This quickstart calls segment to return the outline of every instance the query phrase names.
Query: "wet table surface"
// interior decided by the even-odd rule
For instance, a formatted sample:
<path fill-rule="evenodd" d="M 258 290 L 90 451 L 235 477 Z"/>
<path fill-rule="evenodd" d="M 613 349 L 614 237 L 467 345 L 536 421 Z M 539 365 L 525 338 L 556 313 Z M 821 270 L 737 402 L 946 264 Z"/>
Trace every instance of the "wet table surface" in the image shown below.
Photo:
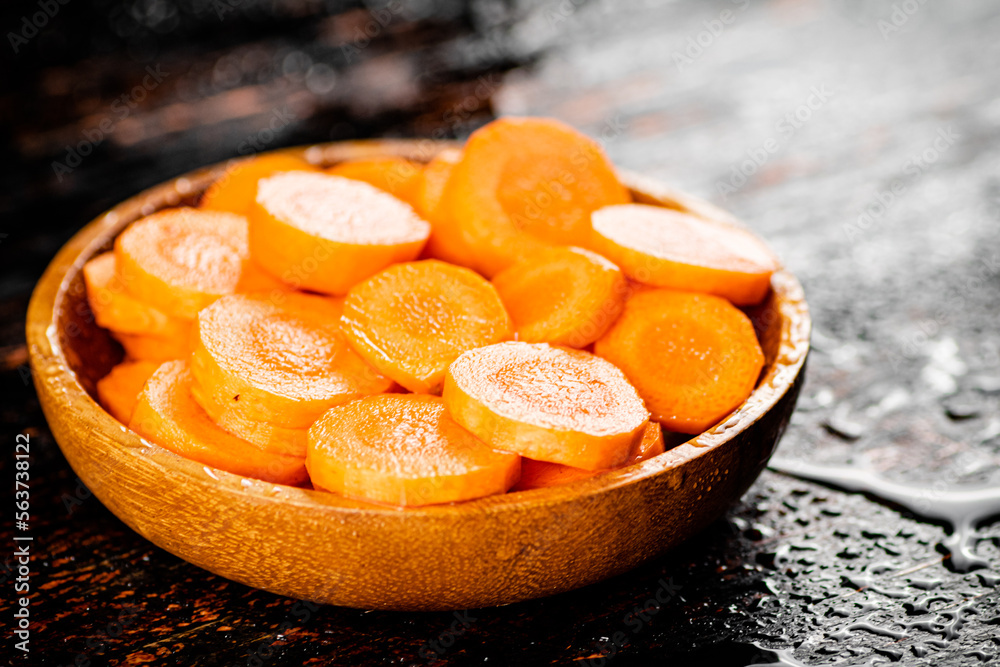
<path fill-rule="evenodd" d="M 616 163 L 664 180 L 730 208 L 770 242 L 806 288 L 816 325 L 806 387 L 777 455 L 782 461 L 857 467 L 923 492 L 926 507 L 951 489 L 1000 486 L 1000 39 L 1000 7 L 988 0 L 943 3 L 859 1 L 583 2 L 398 4 L 326 15 L 313 3 L 232 3 L 195 10 L 188 4 L 66 5 L 47 30 L 21 47 L 0 107 L 4 121 L 2 293 L 4 480 L 12 480 L 14 436 L 27 433 L 32 442 L 32 631 L 30 656 L 7 650 L 12 664 L 84 665 L 445 664 L 979 665 L 1000 660 L 1000 522 L 981 521 L 969 547 L 986 567 L 958 572 L 942 545 L 949 528 L 893 504 L 767 470 L 729 514 L 686 544 L 626 575 L 568 594 L 496 609 L 416 614 L 319 607 L 258 591 L 207 574 L 148 543 L 121 523 L 80 485 L 50 436 L 30 384 L 22 328 L 29 290 L 56 249 L 90 217 L 130 193 L 195 166 L 260 148 L 359 136 L 462 136 L 494 114 L 555 115 L 600 138 Z M 129 111 L 74 165 L 65 148 L 95 126 L 124 93 Z M 14 573 L 11 549 L 5 549 L 1 614 L 10 619 Z M 135 91 L 148 67 L 166 74 L 139 99 Z M 11 545 L 12 516 L 4 509 L 4 544 Z"/>

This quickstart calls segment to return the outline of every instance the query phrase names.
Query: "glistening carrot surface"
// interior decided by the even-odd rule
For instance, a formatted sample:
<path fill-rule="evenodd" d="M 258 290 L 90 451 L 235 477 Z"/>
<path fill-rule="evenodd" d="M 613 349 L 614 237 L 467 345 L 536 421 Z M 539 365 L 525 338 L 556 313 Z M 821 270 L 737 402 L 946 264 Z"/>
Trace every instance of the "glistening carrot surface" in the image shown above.
<path fill-rule="evenodd" d="M 247 215 L 256 197 L 259 180 L 279 172 L 292 171 L 314 171 L 318 169 L 300 157 L 284 154 L 270 154 L 239 161 L 230 166 L 223 175 L 208 188 L 199 203 L 199 208 Z"/>
<path fill-rule="evenodd" d="M 460 231 L 454 222 L 447 201 L 444 196 L 447 183 L 455 167 L 461 158 L 461 151 L 454 149 L 446 149 L 434 157 L 424 168 L 423 177 L 418 194 L 418 209 L 432 227 L 430 237 L 424 249 L 423 256 L 441 260 L 460 265 L 467 265 L 470 261 L 469 249 L 462 240 Z"/>
<path fill-rule="evenodd" d="M 121 423 L 128 425 L 140 393 L 147 380 L 158 367 L 159 363 L 143 361 L 136 362 L 124 362 L 117 365 L 104 377 L 97 381 L 97 391 L 99 400 L 102 406 Z"/>
<path fill-rule="evenodd" d="M 193 319 L 200 310 L 221 296 L 235 292 L 240 285 L 248 255 L 246 218 L 234 214 L 185 208 L 163 210 L 133 223 L 115 241 L 115 256 L 118 272 L 127 290 L 136 298 L 172 316 Z"/>
<path fill-rule="evenodd" d="M 471 251 L 471 266 L 489 277 L 547 245 L 587 245 L 590 233 L 590 214 L 601 207 L 629 202 L 629 195 L 618 179 L 612 165 L 596 142 L 566 125 L 550 119 L 508 117 L 492 122 L 472 134 L 447 184 L 445 195 L 455 225 L 460 229 L 462 242 Z"/>
<path fill-rule="evenodd" d="M 146 361 L 160 363 L 171 360 L 186 359 L 191 352 L 191 324 L 189 323 L 184 332 L 169 337 L 140 334 L 131 334 L 112 332 L 112 336 L 122 345 L 127 359 L 133 361 Z"/>
<path fill-rule="evenodd" d="M 331 409 L 310 428 L 307 466 L 314 485 L 344 495 L 370 501 L 405 506 L 416 506 L 461 501 L 505 492 L 517 481 L 520 468 L 519 456 L 495 451 L 453 421 L 440 398 L 434 396 L 386 394 L 368 397 Z"/>
<path fill-rule="evenodd" d="M 219 405 L 218 420 L 225 423 L 224 413 L 232 413 L 232 420 L 264 422 L 291 429 L 307 428 L 330 407 L 369 394 L 385 392 L 392 383 L 362 360 L 343 337 L 339 324 L 341 306 L 338 300 L 305 294 L 285 293 L 273 298 L 262 295 L 233 295 L 219 300 L 199 314 L 191 364 L 200 391 Z"/>
<path fill-rule="evenodd" d="M 121 333 L 150 335 L 171 338 L 189 335 L 190 321 L 168 315 L 157 309 L 131 296 L 116 271 L 116 260 L 113 252 L 106 252 L 92 259 L 85 264 L 83 272 L 90 307 L 94 314 L 96 322 L 101 326 Z"/>
<path fill-rule="evenodd" d="M 721 297 L 660 289 L 639 292 L 629 299 L 621 316 L 604 337 L 595 343 L 595 352 L 622 369 L 644 400 L 654 419 L 670 430 L 692 434 L 700 433 L 718 422 L 743 402 L 753 390 L 763 365 L 764 358 L 751 323 L 745 314 Z"/>
<path fill-rule="evenodd" d="M 603 208 L 592 213 L 593 233 L 590 246 L 619 265 L 630 278 L 645 284 L 679 290 L 708 293 L 724 297 L 738 305 L 749 305 L 761 302 L 769 290 L 771 274 L 779 267 L 775 257 L 760 240 L 748 231 L 731 225 L 660 207 L 637 204 L 628 204 Z"/>
<path fill-rule="evenodd" d="M 555 247 L 538 252 L 498 273 L 492 281 L 515 325 L 518 339 L 527 342 L 547 342 L 582 348 L 597 340 L 617 318 L 623 308 L 628 290 L 626 279 L 613 263 L 587 250 L 569 247 Z"/>
<path fill-rule="evenodd" d="M 266 452 L 248 442 L 231 435 L 216 425 L 193 399 L 190 390 L 193 377 L 185 361 L 171 361 L 160 366 L 147 381 L 132 415 L 129 426 L 135 432 L 155 443 L 188 459 L 235 474 L 281 484 L 299 484 L 308 479 L 303 458 Z"/>
<path fill-rule="evenodd" d="M 426 260 L 392 266 L 353 288 L 345 299 L 342 319 L 344 332 L 358 353 L 377 369 L 410 391 L 421 393 L 433 393 L 440 389 L 448 365 L 465 351 L 504 340 L 511 336 L 511 322 L 493 286 L 471 270 L 434 260 Z"/>
<path fill-rule="evenodd" d="M 430 233 L 430 224 L 418 217 L 412 208 L 390 195 L 364 182 L 323 174 L 287 173 L 273 176 L 260 181 L 257 199 L 250 216 L 250 246 L 253 257 L 261 266 L 290 285 L 328 294 L 343 295 L 354 285 L 393 263 L 411 260 L 418 256 Z"/>
<path fill-rule="evenodd" d="M 520 481 L 510 490 L 519 491 L 557 486 L 598 475 L 606 471 L 590 471 L 561 464 L 522 458 L 522 469 Z M 632 452 L 624 465 L 638 463 L 664 452 L 664 443 L 661 426 L 654 422 L 648 422 L 639 441 L 635 445 Z"/>
<path fill-rule="evenodd" d="M 329 174 L 368 183 L 415 207 L 422 178 L 422 165 L 400 157 L 383 157 L 351 160 L 340 163 L 326 170 Z"/>
<path fill-rule="evenodd" d="M 625 462 L 642 433 L 649 416 L 639 396 L 620 370 L 607 361 L 586 352 L 542 344 L 506 342 L 465 352 L 449 367 L 442 396 L 454 419 L 495 449 L 514 452 L 533 459 L 563 464 L 588 470 L 597 470 L 615 467 Z"/>

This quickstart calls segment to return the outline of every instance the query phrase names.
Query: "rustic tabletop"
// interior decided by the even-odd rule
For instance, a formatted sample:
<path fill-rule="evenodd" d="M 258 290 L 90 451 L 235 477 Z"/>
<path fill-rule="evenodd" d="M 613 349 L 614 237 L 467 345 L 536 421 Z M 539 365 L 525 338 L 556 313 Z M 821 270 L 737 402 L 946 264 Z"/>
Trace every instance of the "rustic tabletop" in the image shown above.
<path fill-rule="evenodd" d="M 789 0 L 485 2 L 260 2 L 256 0 L 77 2 L 50 6 L 39 29 L 38 2 L 8 3 L 0 113 L 2 146 L 0 326 L 4 484 L 14 492 L 15 441 L 30 438 L 30 526 L 19 531 L 5 506 L 2 613 L 9 664 L 71 665 L 460 664 L 976 665 L 1000 661 L 1000 524 L 988 520 L 1000 507 L 973 513 L 963 558 L 954 558 L 945 517 L 957 490 L 1000 488 L 1000 7 L 989 0 Z M 283 145 L 366 136 L 461 136 L 496 114 L 555 115 L 600 138 L 616 163 L 657 177 L 727 207 L 767 239 L 805 286 L 816 323 L 806 385 L 775 465 L 821 475 L 847 467 L 876 479 L 867 496 L 768 470 L 728 515 L 679 548 L 628 574 L 572 593 L 502 608 L 415 614 L 322 607 L 261 592 L 213 576 L 147 543 L 114 517 L 79 483 L 52 439 L 35 398 L 22 335 L 30 289 L 57 248 L 90 217 L 137 190 L 201 164 Z M 30 654 L 14 648 L 15 535 L 31 534 Z"/>

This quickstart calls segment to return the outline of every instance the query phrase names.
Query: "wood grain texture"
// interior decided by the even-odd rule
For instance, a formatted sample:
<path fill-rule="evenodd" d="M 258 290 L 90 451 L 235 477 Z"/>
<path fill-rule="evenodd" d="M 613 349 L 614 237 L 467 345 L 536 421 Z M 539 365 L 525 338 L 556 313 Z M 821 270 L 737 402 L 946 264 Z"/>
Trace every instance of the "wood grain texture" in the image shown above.
<path fill-rule="evenodd" d="M 645 463 L 565 486 L 493 497 L 451 506 L 398 510 L 364 505 L 328 493 L 273 485 L 204 467 L 144 441 L 113 419 L 92 399 L 93 385 L 120 357 L 121 351 L 95 323 L 87 306 L 80 273 L 84 261 L 105 248 L 129 222 L 164 207 L 191 202 L 224 168 L 219 164 L 167 182 L 126 201 L 86 226 L 56 256 L 34 291 L 27 318 L 27 337 L 37 392 L 53 433 L 74 470 L 99 499 L 130 527 L 160 547 L 214 573 L 262 589 L 307 600 L 363 608 L 411 610 L 454 609 L 505 604 L 574 589 L 626 571 L 676 545 L 717 517 L 758 477 L 787 423 L 801 385 L 811 324 L 800 285 L 787 271 L 775 274 L 769 299 L 750 313 L 768 358 L 759 386 L 744 405 L 713 429 Z M 422 140 L 322 145 L 300 149 L 311 161 L 325 165 L 365 155 L 394 154 L 425 160 L 446 145 Z M 700 200 L 623 175 L 637 199 L 726 219 L 730 216 Z"/>

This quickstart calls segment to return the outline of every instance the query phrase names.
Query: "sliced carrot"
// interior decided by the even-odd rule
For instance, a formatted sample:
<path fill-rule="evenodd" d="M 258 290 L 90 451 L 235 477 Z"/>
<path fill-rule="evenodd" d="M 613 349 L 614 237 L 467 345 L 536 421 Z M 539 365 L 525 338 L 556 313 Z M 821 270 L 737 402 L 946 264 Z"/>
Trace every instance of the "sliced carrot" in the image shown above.
<path fill-rule="evenodd" d="M 121 333 L 151 335 L 167 338 L 186 337 L 190 329 L 190 320 L 173 317 L 131 296 L 116 271 L 116 260 L 113 252 L 106 252 L 92 259 L 84 265 L 83 272 L 89 303 L 97 323 L 101 326 Z"/>
<path fill-rule="evenodd" d="M 286 173 L 261 180 L 257 202 L 251 210 L 250 245 L 253 258 L 267 271 L 293 286 L 329 294 L 343 295 L 354 285 L 393 263 L 411 260 L 418 256 L 430 233 L 430 226 L 406 204 L 366 183 L 324 174 Z"/>
<path fill-rule="evenodd" d="M 384 392 L 391 387 L 391 382 L 365 363 L 351 348 L 340 331 L 339 320 L 341 305 L 338 300 L 296 293 L 284 293 L 275 298 L 259 295 L 234 295 L 222 298 L 199 314 L 192 356 L 192 369 L 202 396 L 210 396 L 220 409 L 212 411 L 220 423 L 260 422 L 291 429 L 307 428 L 330 407 L 369 394 Z"/>
<path fill-rule="evenodd" d="M 164 364 L 152 374 L 141 393 L 129 424 L 130 428 L 140 435 L 181 456 L 230 473 L 276 483 L 293 485 L 302 483 L 307 479 L 304 458 L 266 452 L 252 444 L 228 433 L 215 424 L 192 398 L 190 389 L 193 378 L 187 363 L 183 361 L 172 361 Z"/>
<path fill-rule="evenodd" d="M 124 362 L 117 365 L 104 377 L 97 382 L 97 392 L 100 403 L 106 410 L 120 422 L 127 425 L 130 420 L 139 395 L 148 378 L 161 365 L 155 362 L 139 361 L 137 362 Z"/>
<path fill-rule="evenodd" d="M 447 366 L 465 351 L 504 340 L 511 336 L 511 322 L 496 291 L 489 282 L 470 270 L 434 260 L 394 265 L 353 288 L 345 299 L 342 320 L 345 334 L 359 354 L 377 369 L 410 391 L 421 393 L 434 393 L 441 388 Z"/>
<path fill-rule="evenodd" d="M 536 460 L 560 463 L 588 470 L 612 468 L 625 462 L 642 433 L 649 416 L 639 396 L 619 369 L 602 359 L 586 352 L 542 344 L 506 342 L 465 352 L 449 367 L 442 396 L 454 419 L 495 449 L 514 452 Z"/>
<path fill-rule="evenodd" d="M 777 260 L 767 247 L 749 231 L 724 223 L 661 207 L 637 204 L 606 207 L 594 212 L 591 248 L 618 264 L 629 277 L 641 283 L 678 290 L 714 294 L 728 299 L 736 305 L 751 305 L 761 302 L 769 290 L 771 275 L 778 267 Z"/>
<path fill-rule="evenodd" d="M 141 334 L 131 334 L 112 332 L 112 336 L 121 344 L 125 351 L 126 359 L 133 361 L 146 361 L 160 363 L 167 361 L 187 358 L 191 352 L 191 326 L 190 322 L 184 332 L 171 337 L 157 336 Z"/>
<path fill-rule="evenodd" d="M 474 132 L 465 147 L 462 158 L 448 181 L 445 194 L 451 215 L 461 232 L 461 240 L 471 250 L 471 266 L 489 277 L 547 245 L 586 245 L 590 234 L 590 214 L 599 208 L 630 201 L 627 191 L 619 181 L 611 164 L 597 143 L 561 122 L 536 118 L 501 118 Z"/>
<path fill-rule="evenodd" d="M 288 428 L 271 423 L 247 418 L 239 409 L 230 409 L 228 403 L 220 402 L 214 393 L 204 391 L 199 383 L 194 381 L 191 388 L 193 398 L 216 424 L 231 434 L 256 445 L 267 452 L 302 457 L 306 456 L 307 428 Z"/>
<path fill-rule="evenodd" d="M 518 340 L 529 342 L 547 342 L 582 348 L 597 340 L 617 318 L 624 306 L 628 288 L 626 280 L 617 266 L 600 256 L 583 249 L 567 247 L 557 247 L 544 250 L 507 268 L 496 275 L 493 282 L 516 327 Z"/>
<path fill-rule="evenodd" d="M 424 257 L 437 259 L 464 266 L 469 265 L 471 256 L 468 248 L 462 240 L 460 231 L 455 224 L 444 196 L 446 185 L 454 169 L 461 157 L 461 152 L 455 149 L 445 149 L 431 160 L 424 169 L 423 178 L 419 192 L 417 208 L 432 227 L 431 234 L 423 253 Z"/>
<path fill-rule="evenodd" d="M 244 217 L 228 213 L 185 208 L 163 210 L 133 223 L 116 239 L 115 252 L 118 272 L 125 286 L 134 297 L 172 316 L 193 319 L 200 310 L 221 296 L 233 293 L 239 288 L 248 261 L 247 222 Z"/>
<path fill-rule="evenodd" d="M 386 156 L 374 158 L 350 160 L 338 164 L 326 170 L 328 174 L 365 182 L 394 196 L 412 206 L 416 206 L 422 177 L 422 167 L 419 163 L 399 157 Z"/>
<path fill-rule="evenodd" d="M 368 397 L 331 409 L 310 428 L 307 466 L 314 485 L 344 495 L 370 501 L 405 506 L 416 506 L 461 501 L 505 492 L 517 481 L 520 469 L 520 458 L 513 454 L 495 451 L 453 421 L 440 398 L 431 396 L 387 394 Z"/>
<path fill-rule="evenodd" d="M 511 490 L 519 491 L 563 485 L 575 481 L 592 477 L 607 471 L 591 471 L 560 464 L 522 458 L 521 479 Z M 648 422 L 643 430 L 642 437 L 638 440 L 624 465 L 635 464 L 664 452 L 664 443 L 661 426 L 654 422 Z"/>
<path fill-rule="evenodd" d="M 198 207 L 207 210 L 224 211 L 246 216 L 256 197 L 259 180 L 279 172 L 292 171 L 317 171 L 316 167 L 299 157 L 279 153 L 259 156 L 234 162 L 218 180 L 214 182 L 202 196 Z"/>
<path fill-rule="evenodd" d="M 752 392 L 764 363 L 764 358 L 749 318 L 725 299 L 716 296 L 658 289 L 639 292 L 630 298 L 622 315 L 607 333 L 595 343 L 595 352 L 621 368 L 643 398 L 654 419 L 670 430 L 691 434 L 700 433 L 718 422 L 742 403 Z"/>

